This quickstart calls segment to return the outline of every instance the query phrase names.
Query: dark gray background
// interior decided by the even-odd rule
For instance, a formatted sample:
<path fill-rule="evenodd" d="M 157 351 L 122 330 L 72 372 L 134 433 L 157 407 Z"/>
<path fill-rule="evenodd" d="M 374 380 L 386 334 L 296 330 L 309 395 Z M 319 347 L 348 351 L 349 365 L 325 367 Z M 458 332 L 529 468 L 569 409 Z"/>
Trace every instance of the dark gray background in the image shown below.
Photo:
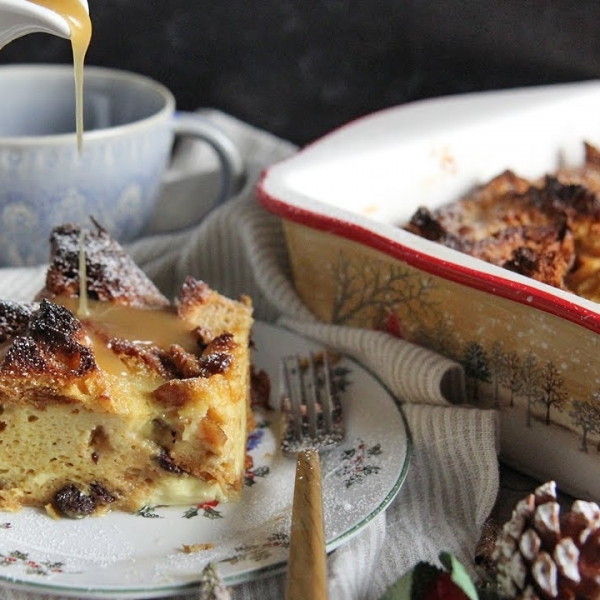
<path fill-rule="evenodd" d="M 160 80 L 174 91 L 180 108 L 215 107 L 302 145 L 340 124 L 380 108 L 426 97 L 455 93 L 594 78 L 600 74 L 600 2 L 589 0 L 486 1 L 346 0 L 88 0 L 95 30 L 87 63 L 135 70 Z M 0 52 L 0 63 L 70 61 L 70 47 L 67 41 L 36 33 L 11 43 Z"/>

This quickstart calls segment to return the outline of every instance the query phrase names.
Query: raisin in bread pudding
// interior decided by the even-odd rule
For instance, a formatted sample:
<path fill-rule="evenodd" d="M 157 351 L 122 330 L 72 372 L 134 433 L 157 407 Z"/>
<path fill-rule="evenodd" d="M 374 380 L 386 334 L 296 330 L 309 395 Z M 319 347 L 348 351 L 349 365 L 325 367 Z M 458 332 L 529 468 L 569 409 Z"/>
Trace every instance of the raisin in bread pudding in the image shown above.
<path fill-rule="evenodd" d="M 539 180 L 527 180 L 510 171 L 505 171 L 457 201 L 451 202 L 435 210 L 420 207 L 405 228 L 413 233 L 534 279 L 596 301 L 600 301 L 600 152 L 590 144 L 585 144 L 585 160 L 581 166 L 561 168 Z"/>
<path fill-rule="evenodd" d="M 101 227 L 91 232 L 70 224 L 55 229 L 51 238 L 51 259 L 44 288 L 33 303 L 0 302 L 0 510 L 17 510 L 24 506 L 44 506 L 54 515 L 83 516 L 115 509 L 134 511 L 149 505 L 169 505 L 238 499 L 243 483 L 247 430 L 253 425 L 250 407 L 250 339 L 252 311 L 250 299 L 230 300 L 200 281 L 188 277 L 174 303 L 167 300 L 116 242 Z"/>

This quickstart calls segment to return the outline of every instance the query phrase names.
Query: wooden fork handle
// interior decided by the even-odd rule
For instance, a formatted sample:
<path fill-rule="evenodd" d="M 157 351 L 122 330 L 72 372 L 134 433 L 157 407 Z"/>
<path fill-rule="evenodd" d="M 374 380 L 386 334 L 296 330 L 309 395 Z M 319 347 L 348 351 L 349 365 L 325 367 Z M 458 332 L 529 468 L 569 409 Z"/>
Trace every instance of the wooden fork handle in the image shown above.
<path fill-rule="evenodd" d="M 317 450 L 303 450 L 298 453 L 297 458 L 292 517 L 289 563 L 286 596 L 286 600 L 327 600 L 327 587 L 326 557 L 322 500 L 320 460 Z"/>

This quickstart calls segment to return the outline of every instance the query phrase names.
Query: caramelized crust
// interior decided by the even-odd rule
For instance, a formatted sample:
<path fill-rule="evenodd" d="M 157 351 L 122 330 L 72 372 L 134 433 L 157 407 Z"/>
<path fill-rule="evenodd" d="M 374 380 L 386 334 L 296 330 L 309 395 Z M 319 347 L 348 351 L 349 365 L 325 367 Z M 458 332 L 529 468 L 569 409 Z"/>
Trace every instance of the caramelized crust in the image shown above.
<path fill-rule="evenodd" d="M 93 352 L 85 343 L 85 334 L 81 324 L 70 311 L 61 306 L 43 299 L 37 310 L 31 314 L 26 327 L 13 340 L 0 366 L 0 376 L 17 378 L 48 377 L 67 379 L 80 377 L 96 368 Z"/>
<path fill-rule="evenodd" d="M 35 308 L 35 304 L 27 304 L 8 301 L 0 302 L 0 344 L 17 335 L 26 329 L 30 317 Z"/>
<path fill-rule="evenodd" d="M 122 247 L 98 224 L 95 231 L 83 230 L 75 224 L 66 224 L 54 229 L 50 239 L 50 254 L 51 258 L 46 278 L 46 287 L 39 295 L 49 297 L 78 297 L 80 288 L 79 271 L 79 263 L 82 244 L 85 249 L 85 254 L 87 281 L 87 292 L 90 299 L 143 308 L 169 306 L 169 302 L 126 253 Z"/>
<path fill-rule="evenodd" d="M 581 167 L 560 169 L 538 181 L 531 181 L 521 178 L 511 171 L 506 171 L 462 198 L 433 211 L 421 207 L 404 228 L 415 234 L 545 283 L 600 302 L 600 152 L 592 146 L 585 144 L 585 162 Z"/>

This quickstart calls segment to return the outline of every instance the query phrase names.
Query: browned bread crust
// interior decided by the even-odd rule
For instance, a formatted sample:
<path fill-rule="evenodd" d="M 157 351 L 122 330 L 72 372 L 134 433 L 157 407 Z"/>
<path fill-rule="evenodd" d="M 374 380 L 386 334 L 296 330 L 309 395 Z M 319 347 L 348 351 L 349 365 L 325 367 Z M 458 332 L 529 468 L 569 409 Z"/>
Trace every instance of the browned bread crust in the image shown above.
<path fill-rule="evenodd" d="M 457 201 L 449 203 L 435 210 L 420 208 L 405 227 L 410 232 L 545 283 L 590 298 L 600 300 L 600 278 L 596 273 L 600 272 L 600 202 L 600 153 L 593 146 L 585 144 L 585 162 L 581 167 L 560 169 L 539 180 L 532 181 L 521 178 L 512 171 L 505 171 Z M 589 285 L 589 277 L 594 278 L 594 285 Z"/>
<path fill-rule="evenodd" d="M 40 295 L 45 296 L 77 297 L 79 293 L 79 264 L 81 249 L 85 249 L 87 280 L 87 291 L 90 299 L 137 307 L 154 307 L 167 306 L 170 302 L 158 289 L 117 242 L 111 238 L 107 231 L 97 224 L 95 230 L 83 230 L 75 224 L 66 224 L 53 229 L 50 240 L 50 263 L 46 277 L 46 286 Z"/>

